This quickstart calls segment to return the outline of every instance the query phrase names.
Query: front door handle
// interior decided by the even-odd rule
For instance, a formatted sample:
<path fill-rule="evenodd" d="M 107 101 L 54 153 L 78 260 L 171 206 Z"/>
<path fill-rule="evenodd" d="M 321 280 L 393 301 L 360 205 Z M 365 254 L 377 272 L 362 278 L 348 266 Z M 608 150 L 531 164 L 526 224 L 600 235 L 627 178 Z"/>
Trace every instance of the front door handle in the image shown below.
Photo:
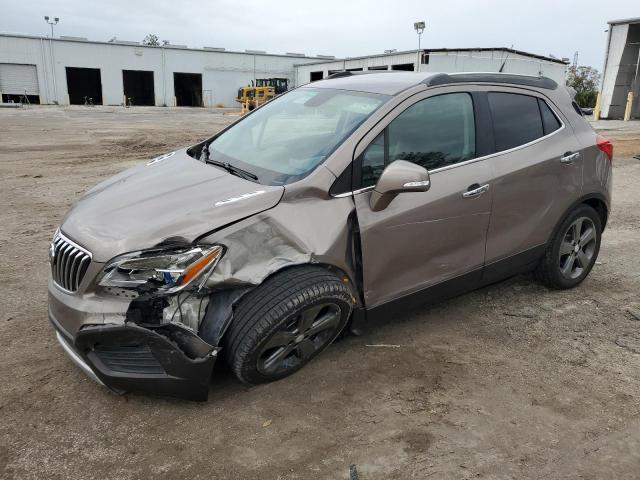
<path fill-rule="evenodd" d="M 461 195 L 465 198 L 471 198 L 479 196 L 483 194 L 489 190 L 489 184 L 482 185 L 482 186 L 478 184 L 474 184 L 469 187 L 467 191 Z"/>
<path fill-rule="evenodd" d="M 579 158 L 580 154 L 579 152 L 571 153 L 572 152 L 567 152 L 562 156 L 560 158 L 560 162 L 566 164 L 570 164 L 572 163 Z"/>

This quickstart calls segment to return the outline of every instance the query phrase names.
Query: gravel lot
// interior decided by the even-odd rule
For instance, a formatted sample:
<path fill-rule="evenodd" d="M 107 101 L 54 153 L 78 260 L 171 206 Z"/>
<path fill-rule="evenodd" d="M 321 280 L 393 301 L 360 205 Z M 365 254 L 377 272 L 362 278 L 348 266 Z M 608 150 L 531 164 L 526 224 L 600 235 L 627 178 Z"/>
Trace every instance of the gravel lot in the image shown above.
<path fill-rule="evenodd" d="M 640 159 L 640 122 L 600 122 L 595 126 L 615 141 L 614 207 L 596 267 L 580 288 L 564 292 L 550 291 L 524 276 L 433 306 L 377 323 L 364 336 L 342 339 L 300 373 L 277 383 L 251 388 L 239 384 L 223 366 L 215 370 L 209 402 L 202 404 L 133 395 L 119 397 L 99 388 L 71 364 L 57 344 L 46 316 L 47 244 L 68 207 L 86 188 L 117 172 L 157 155 L 204 137 L 234 119 L 217 111 L 196 109 L 35 107 L 23 110 L 0 109 L 0 226 L 1 275 L 4 287 L 0 321 L 0 477 L 26 479 L 227 479 L 348 479 L 350 464 L 356 464 L 361 480 L 425 478 L 535 478 L 638 479 L 640 465 L 640 320 L 629 311 L 640 312 Z"/>

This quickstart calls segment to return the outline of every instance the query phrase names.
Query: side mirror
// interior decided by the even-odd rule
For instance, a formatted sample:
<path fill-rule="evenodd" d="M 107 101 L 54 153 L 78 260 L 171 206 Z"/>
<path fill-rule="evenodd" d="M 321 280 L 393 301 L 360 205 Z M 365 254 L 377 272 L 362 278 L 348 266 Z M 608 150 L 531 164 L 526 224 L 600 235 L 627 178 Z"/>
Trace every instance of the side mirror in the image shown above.
<path fill-rule="evenodd" d="M 428 172 L 425 168 L 413 163 L 403 160 L 396 160 L 388 165 L 384 170 L 375 186 L 370 199 L 370 206 L 373 211 L 379 211 L 385 209 L 397 194 L 405 192 L 426 192 L 430 187 L 430 177 Z"/>

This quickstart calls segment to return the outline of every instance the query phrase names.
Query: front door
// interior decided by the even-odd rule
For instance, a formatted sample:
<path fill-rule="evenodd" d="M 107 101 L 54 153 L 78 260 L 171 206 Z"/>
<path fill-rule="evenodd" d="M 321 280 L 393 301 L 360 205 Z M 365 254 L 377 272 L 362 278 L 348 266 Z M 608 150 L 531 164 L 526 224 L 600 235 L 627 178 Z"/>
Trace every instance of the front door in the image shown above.
<path fill-rule="evenodd" d="M 386 165 L 400 159 L 420 164 L 430 171 L 431 187 L 427 192 L 398 194 L 383 211 L 372 212 L 369 203 L 371 192 L 366 190 L 354 195 L 361 237 L 364 293 L 367 307 L 371 308 L 456 277 L 472 272 L 479 274 L 469 276 L 478 279 L 485 257 L 485 243 L 491 208 L 491 167 L 484 159 L 475 160 L 484 154 L 478 148 L 473 96 L 467 92 L 455 91 L 450 88 L 441 90 L 441 94 L 431 93 L 403 107 L 387 125 L 379 127 L 380 132 L 357 160 L 355 171 L 361 177 L 359 187 L 372 187 Z"/>

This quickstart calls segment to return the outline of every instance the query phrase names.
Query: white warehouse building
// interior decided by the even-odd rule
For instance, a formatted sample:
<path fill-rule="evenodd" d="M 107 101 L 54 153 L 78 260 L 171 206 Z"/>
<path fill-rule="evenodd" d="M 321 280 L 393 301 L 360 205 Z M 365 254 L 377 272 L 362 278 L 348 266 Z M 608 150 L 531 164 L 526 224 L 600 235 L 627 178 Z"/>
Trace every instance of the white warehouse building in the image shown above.
<path fill-rule="evenodd" d="M 330 74 L 345 70 L 350 71 L 363 71 L 394 70 L 449 73 L 462 72 L 498 72 L 550 77 L 561 85 L 565 83 L 568 59 L 561 59 L 533 54 L 508 48 L 471 48 L 449 49 L 442 48 L 404 51 L 387 51 L 383 54 L 331 60 L 313 61 L 296 65 L 296 86 L 325 78 Z"/>
<path fill-rule="evenodd" d="M 134 105 L 227 107 L 238 106 L 235 100 L 238 89 L 257 79 L 285 79 L 289 88 L 324 78 L 337 71 L 392 70 L 430 71 L 446 73 L 472 71 L 514 73 L 547 76 L 564 84 L 567 61 L 505 48 L 429 49 L 400 52 L 388 51 L 383 54 L 343 59 L 320 55 L 312 56 L 296 53 L 277 54 L 248 50 L 241 52 L 209 47 L 197 49 L 179 45 L 146 46 L 136 42 L 114 41 L 100 42 L 74 37 L 51 38 L 13 34 L 0 34 L 0 92 L 3 102 L 28 102 L 47 104 L 83 104 L 90 99 L 93 104 L 120 105 L 126 102 Z"/>
<path fill-rule="evenodd" d="M 0 34 L 0 92 L 4 101 L 16 100 L 26 94 L 32 103 L 84 104 L 84 97 L 91 97 L 94 104 L 119 105 L 124 104 L 124 97 L 133 98 L 133 105 L 180 106 L 237 106 L 235 99 L 238 89 L 249 84 L 255 78 L 283 78 L 288 80 L 290 87 L 294 82 L 294 65 L 308 61 L 316 61 L 333 57 L 307 57 L 301 54 L 292 53 L 277 55 L 259 51 L 234 52 L 219 48 L 194 49 L 179 45 L 147 46 L 134 42 L 115 41 L 111 42 L 90 41 L 84 38 L 64 37 L 54 39 L 32 36 Z"/>

